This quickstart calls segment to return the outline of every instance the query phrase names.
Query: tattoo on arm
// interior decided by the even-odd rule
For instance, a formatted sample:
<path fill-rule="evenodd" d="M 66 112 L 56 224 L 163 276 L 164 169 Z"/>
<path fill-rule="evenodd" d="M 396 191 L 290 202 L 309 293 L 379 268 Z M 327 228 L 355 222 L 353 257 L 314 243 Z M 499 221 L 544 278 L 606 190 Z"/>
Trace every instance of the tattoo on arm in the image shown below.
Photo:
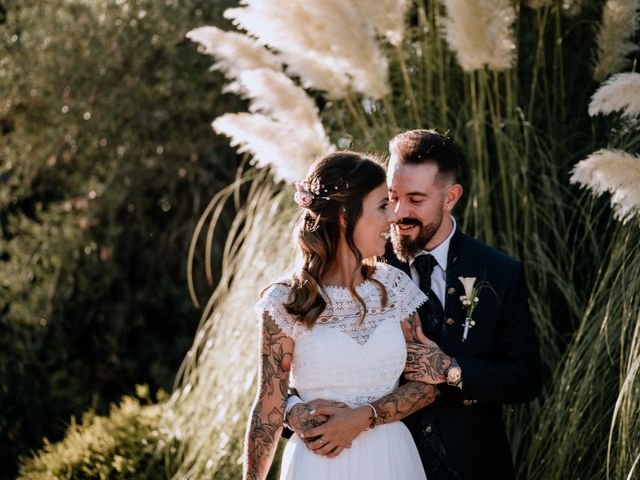
<path fill-rule="evenodd" d="M 412 381 L 402 385 L 388 395 L 374 402 L 373 406 L 378 414 L 376 425 L 398 421 L 420 409 L 434 402 L 437 393 L 434 385 L 416 381 Z M 419 341 L 415 332 L 415 327 L 421 324 L 417 313 L 416 313 L 403 323 L 402 327 L 408 346 L 417 345 L 424 347 Z M 426 367 L 420 354 L 408 352 L 407 359 L 407 367 L 418 372 Z"/>
<path fill-rule="evenodd" d="M 405 370 L 419 374 L 421 380 L 427 383 L 442 383 L 444 373 L 450 362 L 450 357 L 445 354 L 435 342 L 429 340 L 426 344 L 421 342 L 416 335 L 416 327 L 420 325 L 420 321 L 417 312 L 411 317 L 404 322 L 403 331 L 407 344 L 407 357 Z"/>
<path fill-rule="evenodd" d="M 275 452 L 275 447 L 282 431 L 284 410 L 286 401 L 289 379 L 289 372 L 293 350 L 293 341 L 283 333 L 266 311 L 263 318 L 259 375 L 259 387 L 257 396 L 250 414 L 245 440 L 244 461 L 244 480 L 265 479 Z"/>
<path fill-rule="evenodd" d="M 425 381 L 432 383 L 440 383 L 445 371 L 451 359 L 436 345 L 409 344 L 408 349 L 405 369 L 409 371 L 420 372 Z"/>
<path fill-rule="evenodd" d="M 377 425 L 389 423 L 400 420 L 420 409 L 432 403 L 436 397 L 436 387 L 422 382 L 409 382 L 401 386 L 386 396 L 374 402 L 373 405 L 378 414 L 375 424 Z"/>
<path fill-rule="evenodd" d="M 412 343 L 418 343 L 419 341 L 415 332 L 416 327 L 421 325 L 418 313 L 414 312 L 413 314 L 402 323 L 402 327 L 405 338 L 407 344 Z"/>

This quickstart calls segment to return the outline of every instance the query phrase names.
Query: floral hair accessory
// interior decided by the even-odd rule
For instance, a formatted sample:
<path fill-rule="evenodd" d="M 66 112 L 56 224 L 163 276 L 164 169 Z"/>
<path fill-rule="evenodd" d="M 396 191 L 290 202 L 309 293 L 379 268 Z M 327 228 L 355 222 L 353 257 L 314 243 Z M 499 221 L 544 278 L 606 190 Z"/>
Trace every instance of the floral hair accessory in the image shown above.
<path fill-rule="evenodd" d="M 309 208 L 314 198 L 313 194 L 307 190 L 306 183 L 308 182 L 299 181 L 295 183 L 296 191 L 294 195 L 294 200 L 300 208 Z"/>
<path fill-rule="evenodd" d="M 318 179 L 312 181 L 304 180 L 295 182 L 296 191 L 293 198 L 300 208 L 309 208 L 314 199 L 318 198 L 326 200 L 331 200 L 332 198 L 328 195 L 333 190 L 338 191 L 340 187 L 338 185 L 334 185 L 333 187 L 321 185 Z M 343 181 L 343 185 L 348 191 L 349 184 Z M 325 195 L 321 195 L 322 192 Z"/>

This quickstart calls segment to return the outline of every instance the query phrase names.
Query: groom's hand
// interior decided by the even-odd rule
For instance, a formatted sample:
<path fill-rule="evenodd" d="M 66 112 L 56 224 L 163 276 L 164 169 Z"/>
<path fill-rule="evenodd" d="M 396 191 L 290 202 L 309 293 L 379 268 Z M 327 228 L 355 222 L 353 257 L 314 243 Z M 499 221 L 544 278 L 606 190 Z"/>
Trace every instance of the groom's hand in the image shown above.
<path fill-rule="evenodd" d="M 326 422 L 329 416 L 324 415 L 313 415 L 319 408 L 324 407 L 346 408 L 346 404 L 332 400 L 318 399 L 305 404 L 303 403 L 298 403 L 291 408 L 286 417 L 287 424 L 292 431 L 299 435 L 304 433 Z"/>
<path fill-rule="evenodd" d="M 419 325 L 415 330 L 415 338 L 421 343 L 413 342 L 407 343 L 407 358 L 404 372 L 404 376 L 407 381 L 418 381 L 429 384 L 435 384 L 446 383 L 445 371 L 451 365 L 451 358 L 443 352 L 437 344 L 426 337 Z"/>
<path fill-rule="evenodd" d="M 315 453 L 329 457 L 336 457 L 344 448 L 350 448 L 353 440 L 362 432 L 368 429 L 371 423 L 371 408 L 367 406 L 353 409 L 349 408 L 321 407 L 316 410 L 314 415 L 321 416 L 328 416 L 329 418 L 325 423 L 307 432 L 302 436 L 305 441 L 307 447 Z"/>

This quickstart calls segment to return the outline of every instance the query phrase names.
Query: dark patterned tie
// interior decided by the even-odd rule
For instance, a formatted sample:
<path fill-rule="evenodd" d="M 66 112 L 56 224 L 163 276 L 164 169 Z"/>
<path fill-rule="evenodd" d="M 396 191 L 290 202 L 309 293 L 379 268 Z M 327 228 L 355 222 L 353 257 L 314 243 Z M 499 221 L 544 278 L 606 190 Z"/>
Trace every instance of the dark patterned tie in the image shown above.
<path fill-rule="evenodd" d="M 437 343 L 441 340 L 442 329 L 444 318 L 444 309 L 439 299 L 431 287 L 431 277 L 434 267 L 438 263 L 430 253 L 425 255 L 420 255 L 415 258 L 413 263 L 419 275 L 419 284 L 420 288 L 428 297 L 428 301 L 421 307 L 420 312 L 421 321 L 424 332 L 426 336 Z"/>

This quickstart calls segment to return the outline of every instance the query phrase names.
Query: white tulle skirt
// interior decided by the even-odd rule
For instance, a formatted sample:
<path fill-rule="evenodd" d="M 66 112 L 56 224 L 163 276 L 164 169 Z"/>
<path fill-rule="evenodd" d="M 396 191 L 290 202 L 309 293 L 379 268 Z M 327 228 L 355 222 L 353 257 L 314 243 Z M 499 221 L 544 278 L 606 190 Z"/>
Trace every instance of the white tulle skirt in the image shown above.
<path fill-rule="evenodd" d="M 361 433 L 355 440 L 350 449 L 345 449 L 336 458 L 328 458 L 315 454 L 306 448 L 303 441 L 296 435 L 292 436 L 285 448 L 282 459 L 280 480 L 387 480 L 394 479 L 411 480 L 426 479 L 417 449 L 409 431 L 402 422 L 389 423 Z"/>

